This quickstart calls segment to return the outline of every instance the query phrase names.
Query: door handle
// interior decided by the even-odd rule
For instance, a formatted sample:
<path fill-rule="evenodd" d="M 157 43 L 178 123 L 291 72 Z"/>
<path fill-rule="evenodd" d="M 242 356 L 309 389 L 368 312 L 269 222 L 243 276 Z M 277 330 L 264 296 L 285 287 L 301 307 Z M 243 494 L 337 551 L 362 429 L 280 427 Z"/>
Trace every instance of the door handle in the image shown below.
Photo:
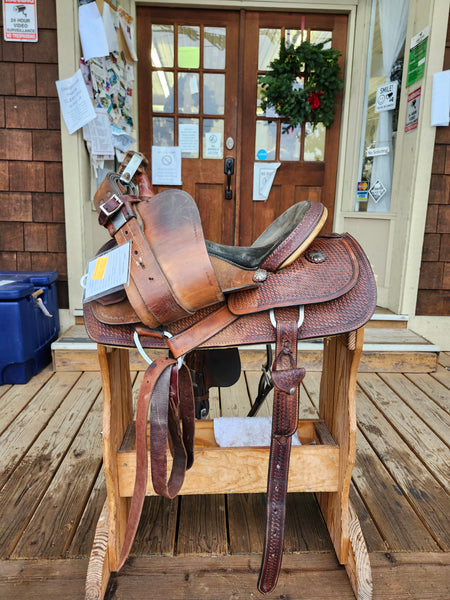
<path fill-rule="evenodd" d="M 233 195 L 231 187 L 231 175 L 234 174 L 234 158 L 230 157 L 226 157 L 224 163 L 224 172 L 227 176 L 227 188 L 225 191 L 225 199 L 230 200 L 232 199 Z"/>

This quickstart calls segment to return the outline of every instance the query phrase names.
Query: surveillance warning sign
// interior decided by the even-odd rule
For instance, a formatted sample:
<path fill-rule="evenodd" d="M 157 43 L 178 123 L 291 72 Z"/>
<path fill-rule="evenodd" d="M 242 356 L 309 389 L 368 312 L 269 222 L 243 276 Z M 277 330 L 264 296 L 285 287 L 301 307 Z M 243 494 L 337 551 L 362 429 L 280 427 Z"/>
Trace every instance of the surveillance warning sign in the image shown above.
<path fill-rule="evenodd" d="M 3 15 L 4 41 L 31 42 L 38 42 L 37 14 L 36 9 L 36 0 L 3 0 Z"/>

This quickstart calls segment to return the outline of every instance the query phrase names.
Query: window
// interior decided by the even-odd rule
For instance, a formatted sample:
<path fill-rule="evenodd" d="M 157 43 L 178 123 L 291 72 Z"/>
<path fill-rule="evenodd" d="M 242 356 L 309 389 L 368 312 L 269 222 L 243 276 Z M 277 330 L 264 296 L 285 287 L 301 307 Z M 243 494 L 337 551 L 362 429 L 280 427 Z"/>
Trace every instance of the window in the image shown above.
<path fill-rule="evenodd" d="M 257 113 L 255 147 L 255 160 L 279 161 L 324 161 L 326 129 L 321 123 L 314 130 L 309 122 L 287 131 L 285 125 L 273 109 L 268 109 L 264 115 L 261 106 L 261 88 L 258 84 L 257 91 Z M 301 45 L 302 41 L 307 40 L 314 44 L 327 42 L 326 47 L 331 46 L 332 35 L 331 31 L 323 31 L 291 29 L 284 28 L 260 28 L 259 33 L 258 62 L 258 74 L 261 75 L 269 69 L 270 62 L 278 56 L 280 48 L 281 37 L 285 37 L 287 44 Z"/>
<path fill-rule="evenodd" d="M 409 0 L 398 0 L 394 2 L 387 0 L 372 0 L 372 10 L 365 96 L 365 113 L 360 151 L 359 177 L 355 210 L 359 212 L 382 212 L 386 213 L 390 211 L 392 182 L 398 121 L 398 107 L 399 107 Z"/>
<path fill-rule="evenodd" d="M 208 158 L 219 159 L 223 158 L 223 148 L 225 105 L 226 28 L 220 27 L 153 24 L 152 29 L 151 61 L 152 69 L 152 122 L 153 128 L 152 141 L 154 145 L 165 146 L 180 145 L 183 158 Z"/>

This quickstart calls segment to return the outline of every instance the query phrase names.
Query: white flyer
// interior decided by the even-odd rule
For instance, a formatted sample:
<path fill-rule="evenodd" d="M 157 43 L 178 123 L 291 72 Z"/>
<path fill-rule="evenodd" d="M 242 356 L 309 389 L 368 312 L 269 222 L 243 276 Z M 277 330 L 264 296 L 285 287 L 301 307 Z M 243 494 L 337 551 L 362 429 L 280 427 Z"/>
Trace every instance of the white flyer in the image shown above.
<path fill-rule="evenodd" d="M 94 157 L 101 155 L 105 160 L 108 156 L 112 159 L 114 156 L 114 146 L 109 117 L 105 110 L 97 108 L 95 111 L 96 113 L 96 118 L 89 122 L 88 126 L 90 135 L 91 151 Z"/>
<path fill-rule="evenodd" d="M 253 190 L 253 201 L 264 201 L 268 198 L 277 169 L 281 166 L 281 162 L 273 163 L 263 163 L 256 162 L 254 165 Z"/>
<path fill-rule="evenodd" d="M 133 60 L 136 61 L 138 60 L 135 50 L 135 41 L 134 26 L 132 17 L 119 5 L 118 11 L 120 27 L 124 36 L 128 49 Z"/>
<path fill-rule="evenodd" d="M 91 100 L 80 70 L 78 70 L 72 77 L 64 80 L 56 81 L 56 85 L 62 112 L 65 123 L 70 134 L 82 127 L 95 118 L 96 114 Z"/>
<path fill-rule="evenodd" d="M 222 134 L 220 133 L 209 132 L 209 133 L 204 134 L 204 158 L 214 158 L 219 159 L 223 158 L 222 139 Z"/>
<path fill-rule="evenodd" d="M 105 33 L 108 44 L 109 52 L 112 53 L 119 50 L 118 38 L 115 23 L 115 19 L 117 15 L 116 11 L 113 11 L 108 4 L 104 1 L 103 8 L 102 19 Z"/>
<path fill-rule="evenodd" d="M 198 123 L 179 123 L 179 144 L 182 153 L 191 154 L 198 154 L 199 148 L 199 127 Z"/>
<path fill-rule="evenodd" d="M 449 117 L 450 107 L 450 69 L 442 72 L 436 73 L 433 76 L 432 100 L 431 115 L 431 126 L 448 126 L 450 121 Z"/>
<path fill-rule="evenodd" d="M 87 302 L 118 290 L 127 285 L 129 280 L 131 247 L 131 242 L 127 242 L 97 257 L 89 262 L 86 275 L 81 279 L 81 284 L 84 289 L 84 293 L 83 302 Z"/>
<path fill-rule="evenodd" d="M 152 146 L 152 183 L 155 185 L 182 185 L 181 176 L 181 148 L 177 146 L 166 147 L 162 146 Z"/>
<path fill-rule="evenodd" d="M 109 56 L 109 49 L 102 18 L 99 12 L 96 2 L 90 2 L 90 3 L 79 6 L 79 31 L 84 60 L 88 60 L 95 57 Z"/>

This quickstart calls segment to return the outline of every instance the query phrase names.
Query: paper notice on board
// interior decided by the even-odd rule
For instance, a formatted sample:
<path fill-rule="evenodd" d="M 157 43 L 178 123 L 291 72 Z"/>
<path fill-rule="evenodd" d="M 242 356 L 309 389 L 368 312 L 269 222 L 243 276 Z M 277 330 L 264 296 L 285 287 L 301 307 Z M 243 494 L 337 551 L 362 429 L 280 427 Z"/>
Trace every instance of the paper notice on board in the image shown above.
<path fill-rule="evenodd" d="M 126 42 L 128 49 L 133 60 L 136 61 L 138 60 L 135 50 L 134 31 L 133 18 L 119 5 L 118 11 L 120 26 Z"/>
<path fill-rule="evenodd" d="M 88 123 L 90 136 L 91 150 L 92 157 L 102 156 L 102 160 L 112 159 L 114 156 L 114 147 L 110 121 L 107 113 L 102 109 L 96 109 L 96 118 Z"/>
<path fill-rule="evenodd" d="M 280 167 L 281 163 L 254 163 L 253 192 L 253 201 L 264 201 L 268 198 L 277 169 Z"/>
<path fill-rule="evenodd" d="M 103 5 L 103 10 L 102 17 L 104 28 L 105 33 L 108 44 L 109 52 L 112 53 L 119 50 L 118 38 L 114 20 L 113 12 L 109 5 L 105 1 Z"/>
<path fill-rule="evenodd" d="M 96 57 L 101 57 L 109 55 L 109 49 L 102 18 L 95 2 L 90 3 L 79 6 L 79 31 L 83 54 L 85 60 Z"/>
<path fill-rule="evenodd" d="M 181 147 L 172 147 L 152 146 L 152 185 L 181 185 Z"/>
<path fill-rule="evenodd" d="M 63 117 L 70 135 L 71 134 L 95 118 L 96 114 L 90 98 L 80 70 L 78 70 L 72 77 L 64 80 L 56 81 L 56 85 Z"/>

